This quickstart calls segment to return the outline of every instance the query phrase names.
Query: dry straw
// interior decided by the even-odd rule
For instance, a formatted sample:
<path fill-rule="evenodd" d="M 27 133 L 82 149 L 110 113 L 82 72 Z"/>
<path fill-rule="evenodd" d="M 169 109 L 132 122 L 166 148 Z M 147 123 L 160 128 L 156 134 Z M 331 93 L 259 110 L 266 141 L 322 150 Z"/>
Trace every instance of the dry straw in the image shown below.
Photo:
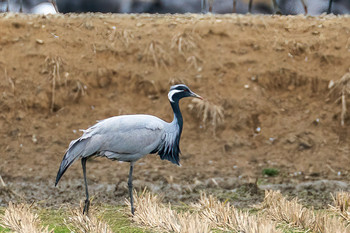
<path fill-rule="evenodd" d="M 141 60 L 144 61 L 149 62 L 149 61 L 153 62 L 157 69 L 158 68 L 161 66 L 165 68 L 166 69 L 168 69 L 168 65 L 171 65 L 173 61 L 173 60 L 169 55 L 163 48 L 162 44 L 161 43 L 156 41 L 152 41 L 145 49 L 143 53 L 143 56 Z"/>
<path fill-rule="evenodd" d="M 214 133 L 215 135 L 215 132 L 216 128 L 224 122 L 224 110 L 222 106 L 216 105 L 208 101 L 199 100 L 197 99 L 193 99 L 192 102 L 193 104 L 189 105 L 190 110 L 194 110 L 198 113 L 198 117 L 201 117 L 204 124 L 209 121 L 213 127 Z"/>
<path fill-rule="evenodd" d="M 275 223 L 269 219 L 263 216 L 256 215 L 252 215 L 247 212 L 242 211 L 238 210 L 228 202 L 222 202 L 218 200 L 214 197 L 210 195 L 209 197 L 205 194 L 201 194 L 201 197 L 198 203 L 193 205 L 199 212 L 202 219 L 205 219 L 211 223 L 212 228 L 217 228 L 221 230 L 228 231 L 242 232 L 259 233 L 264 233 L 283 232 L 277 228 Z"/>
<path fill-rule="evenodd" d="M 199 233 L 203 233 L 210 232 L 210 227 L 207 221 L 203 221 L 200 217 L 198 213 L 191 213 L 187 212 L 183 213 L 179 213 L 171 208 L 170 204 L 167 206 L 161 203 L 161 199 L 157 196 L 145 191 L 140 195 L 135 192 L 134 198 L 136 210 L 134 216 L 132 216 L 133 219 L 137 224 L 151 228 L 160 232 L 174 232 Z M 130 206 L 130 202 L 126 200 L 128 207 L 128 213 Z"/>
<path fill-rule="evenodd" d="M 300 204 L 297 199 L 289 201 L 278 191 L 265 191 L 265 197 L 264 201 L 260 206 L 265 212 L 268 217 L 277 222 L 283 224 L 287 224 L 291 227 L 295 227 L 305 231 L 311 232 L 334 233 L 343 233 L 350 232 L 350 229 L 338 218 L 334 216 L 330 215 L 326 213 L 317 213 L 313 210 L 308 209 Z"/>
<path fill-rule="evenodd" d="M 198 47 L 195 41 L 199 41 L 199 36 L 192 33 L 188 33 L 184 32 L 182 33 L 178 33 L 174 35 L 171 41 L 171 48 L 177 48 L 178 53 L 184 56 L 186 55 L 184 54 Z"/>
<path fill-rule="evenodd" d="M 350 225 L 350 193 L 346 192 L 337 192 L 335 198 L 332 194 L 333 202 L 333 206 L 330 206 L 331 211 L 335 212 L 336 213 L 344 219 L 347 225 Z"/>
<path fill-rule="evenodd" d="M 67 227 L 71 232 L 86 233 L 112 233 L 112 231 L 108 224 L 102 220 L 101 213 L 98 213 L 97 209 L 90 206 L 89 215 L 87 215 L 83 214 L 83 202 L 80 203 L 80 208 L 71 209 L 70 211 L 71 213 L 69 218 L 64 220 L 64 222 Z"/>
<path fill-rule="evenodd" d="M 5 228 L 7 228 L 14 232 L 23 233 L 41 233 L 54 232 L 48 230 L 48 227 L 41 226 L 41 222 L 38 215 L 34 214 L 30 211 L 31 206 L 24 204 L 13 204 L 11 201 L 6 209 L 4 215 L 0 217 L 0 221 L 1 221 L 0 225 Z"/>
<path fill-rule="evenodd" d="M 63 66 L 64 62 L 61 57 L 46 57 L 45 61 L 44 66 L 43 72 L 49 72 L 49 80 L 51 83 L 51 96 L 50 111 L 53 112 L 57 109 L 55 109 L 57 102 L 57 95 L 56 91 L 62 86 L 64 86 L 66 90 L 65 96 L 72 96 L 73 101 L 77 101 L 82 96 L 86 95 L 85 86 L 80 80 L 68 80 L 69 73 L 65 72 L 64 79 L 61 76 Z M 76 94 L 71 95 L 70 89 Z"/>
<path fill-rule="evenodd" d="M 331 81 L 329 85 L 330 90 L 329 95 L 331 98 L 335 99 L 335 103 L 341 101 L 342 108 L 341 117 L 341 125 L 344 126 L 345 124 L 345 119 L 347 115 L 347 98 L 350 93 L 350 72 L 347 72 L 340 80 L 334 81 L 336 82 Z"/>

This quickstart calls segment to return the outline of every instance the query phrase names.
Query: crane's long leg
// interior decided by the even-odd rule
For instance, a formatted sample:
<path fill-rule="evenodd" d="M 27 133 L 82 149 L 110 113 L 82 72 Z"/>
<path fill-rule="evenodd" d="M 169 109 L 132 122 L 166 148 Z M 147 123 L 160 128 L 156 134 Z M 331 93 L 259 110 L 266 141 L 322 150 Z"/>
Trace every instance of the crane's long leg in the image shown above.
<path fill-rule="evenodd" d="M 327 12 L 327 14 L 330 14 L 332 9 L 332 4 L 333 0 L 329 0 L 329 6 Z"/>
<path fill-rule="evenodd" d="M 201 0 L 201 13 L 208 13 L 207 7 L 208 3 L 208 0 Z"/>
<path fill-rule="evenodd" d="M 132 215 L 134 215 L 133 197 L 133 190 L 132 177 L 134 162 L 130 162 L 130 166 L 129 177 L 128 182 L 129 194 L 130 198 L 131 210 Z"/>
<path fill-rule="evenodd" d="M 56 13 L 59 13 L 57 5 L 56 0 L 49 0 L 50 3 L 54 6 Z"/>
<path fill-rule="evenodd" d="M 20 0 L 20 7 L 19 12 L 22 13 L 23 11 L 23 0 Z"/>
<path fill-rule="evenodd" d="M 282 14 L 282 13 L 276 1 L 277 0 L 272 0 L 273 4 L 274 12 L 274 14 Z"/>
<path fill-rule="evenodd" d="M 252 12 L 252 8 L 253 0 L 249 0 L 248 11 L 250 14 Z"/>
<path fill-rule="evenodd" d="M 7 0 L 7 3 L 6 12 L 9 12 L 9 0 Z"/>
<path fill-rule="evenodd" d="M 237 2 L 236 1 L 238 0 L 233 0 L 233 13 L 236 13 L 236 6 Z"/>
<path fill-rule="evenodd" d="M 83 214 L 88 214 L 90 202 L 89 198 L 88 187 L 86 175 L 86 164 L 87 158 L 82 158 L 81 162 L 82 164 L 84 179 L 85 184 L 86 198 L 84 207 L 83 212 Z"/>
<path fill-rule="evenodd" d="M 213 9 L 213 1 L 215 0 L 209 0 L 209 12 L 212 13 Z"/>
<path fill-rule="evenodd" d="M 308 14 L 308 10 L 307 6 L 305 2 L 305 0 L 301 0 L 301 2 L 304 8 L 305 14 L 306 16 Z"/>

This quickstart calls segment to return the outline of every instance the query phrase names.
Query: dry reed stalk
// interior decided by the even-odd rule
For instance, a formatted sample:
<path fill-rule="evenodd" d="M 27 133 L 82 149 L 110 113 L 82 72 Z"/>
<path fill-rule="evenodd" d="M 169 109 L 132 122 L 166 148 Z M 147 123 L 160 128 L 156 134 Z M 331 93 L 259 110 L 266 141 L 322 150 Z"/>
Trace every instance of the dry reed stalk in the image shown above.
<path fill-rule="evenodd" d="M 51 100 L 50 111 L 53 112 L 54 112 L 55 99 L 55 93 L 57 82 L 59 82 L 61 80 L 60 73 L 60 67 L 62 63 L 62 59 L 59 57 L 52 58 L 48 57 L 45 59 L 45 63 L 48 69 L 50 77 L 50 81 L 52 82 L 52 91 Z"/>
<path fill-rule="evenodd" d="M 328 95 L 329 96 L 333 98 L 337 102 L 341 101 L 342 108 L 341 117 L 341 126 L 345 126 L 345 119 L 347 115 L 347 102 L 346 98 L 350 93 L 350 72 L 349 72 L 345 74 L 344 74 L 342 78 L 330 84 L 330 89 L 331 89 Z"/>
<path fill-rule="evenodd" d="M 199 38 L 194 38 L 196 37 L 192 34 L 188 34 L 190 33 L 182 32 L 184 33 L 179 33 L 173 36 L 172 40 L 171 41 L 171 48 L 177 48 L 177 50 L 181 55 L 185 55 L 185 53 L 189 51 L 198 47 L 196 43 L 194 42 L 199 40 Z"/>
<path fill-rule="evenodd" d="M 186 60 L 186 62 L 190 65 L 188 65 L 187 69 L 190 69 L 192 67 L 197 70 L 198 70 L 199 66 L 198 65 L 198 61 L 201 61 L 196 57 L 198 56 L 196 56 L 192 55 L 194 56 L 189 56 Z"/>
<path fill-rule="evenodd" d="M 4 215 L 0 217 L 1 222 L 0 225 L 13 231 L 13 232 L 24 233 L 42 233 L 53 232 L 53 230 L 49 231 L 47 227 L 41 226 L 41 222 L 38 215 L 30 212 L 31 206 L 24 204 L 13 204 L 11 201 L 6 209 Z"/>
<path fill-rule="evenodd" d="M 335 198 L 332 194 L 333 202 L 333 206 L 330 206 L 331 211 L 335 212 L 345 220 L 347 225 L 350 225 L 350 193 L 346 192 L 337 192 Z"/>
<path fill-rule="evenodd" d="M 115 28 L 111 30 L 111 31 L 107 36 L 109 41 L 114 42 L 116 38 L 120 41 L 122 42 L 126 49 L 127 48 L 128 48 L 130 44 L 130 41 L 134 39 L 134 36 L 130 31 L 126 30 L 120 31 Z M 114 46 L 114 43 L 111 44 Z"/>
<path fill-rule="evenodd" d="M 278 227 L 274 222 L 267 218 L 263 216 L 251 215 L 247 212 L 242 211 L 238 210 L 228 202 L 221 202 L 211 195 L 208 198 L 207 195 L 202 193 L 200 199 L 198 203 L 193 205 L 199 212 L 200 216 L 203 220 L 209 221 L 213 228 L 217 228 L 224 231 L 228 231 L 258 233 L 264 233 L 283 232 L 275 227 Z"/>
<path fill-rule="evenodd" d="M 127 30 L 123 30 L 119 37 L 121 41 L 122 41 L 126 48 L 128 48 L 130 43 L 130 41 L 134 39 L 134 35 L 131 32 Z"/>
<path fill-rule="evenodd" d="M 86 95 L 86 87 L 82 81 L 78 80 L 68 79 L 69 73 L 66 72 L 63 80 L 61 77 L 62 68 L 64 63 L 61 57 L 47 57 L 44 64 L 45 68 L 44 71 L 49 73 L 49 79 L 51 86 L 51 92 L 52 90 L 51 96 L 50 111 L 53 112 L 58 109 L 55 109 L 57 100 L 56 91 L 58 89 L 62 86 L 64 86 L 66 91 L 65 96 L 71 100 L 76 101 L 82 96 Z M 70 92 L 72 89 L 75 94 L 72 96 Z"/>
<path fill-rule="evenodd" d="M 141 225 L 163 232 L 176 232 L 180 233 L 184 232 L 189 233 L 203 233 L 210 232 L 209 224 L 201 219 L 197 212 L 192 214 L 187 212 L 183 213 L 179 213 L 176 211 L 171 209 L 171 205 L 166 206 L 162 204 L 160 199 L 158 196 L 150 194 L 149 192 L 144 191 L 140 196 L 135 192 L 134 196 L 134 200 L 136 209 L 135 214 L 132 218 L 137 224 Z M 127 199 L 126 202 L 129 208 L 127 210 L 129 214 L 130 208 L 130 203 Z"/>
<path fill-rule="evenodd" d="M 2 178 L 1 174 L 0 176 L 0 180 L 1 186 L 6 187 L 6 184 Z"/>
<path fill-rule="evenodd" d="M 152 61 L 156 67 L 157 68 L 159 68 L 160 65 L 164 67 L 166 69 L 168 69 L 168 67 L 166 67 L 172 63 L 172 60 L 168 53 L 163 49 L 161 44 L 158 42 L 156 42 L 152 41 L 146 48 L 144 51 L 142 60 L 148 61 Z"/>
<path fill-rule="evenodd" d="M 90 206 L 89 212 L 89 216 L 84 214 L 83 213 L 84 202 L 80 202 L 80 207 L 78 208 L 72 209 L 70 210 L 71 214 L 71 216 L 64 220 L 64 222 L 67 227 L 71 232 L 88 233 L 112 233 L 112 231 L 108 224 L 102 220 L 101 214 L 94 208 Z"/>
<path fill-rule="evenodd" d="M 298 199 L 293 199 L 292 201 L 288 201 L 280 192 L 276 191 L 266 191 L 264 200 L 260 207 L 264 209 L 266 216 L 279 223 L 284 223 L 289 225 L 289 226 L 298 228 L 306 231 L 328 233 L 345 233 L 350 231 L 340 220 L 340 219 L 325 213 L 316 213 L 312 210 L 310 210 L 298 203 Z"/>
<path fill-rule="evenodd" d="M 15 86 L 14 82 L 11 77 L 10 78 L 7 74 L 7 70 L 6 67 L 4 73 L 5 71 L 5 79 L 8 79 L 9 84 L 10 83 L 13 94 L 15 94 Z"/>
<path fill-rule="evenodd" d="M 5 192 L 11 195 L 11 198 L 15 198 L 15 197 L 22 200 L 24 199 L 23 196 L 22 196 L 13 190 L 8 186 L 6 184 L 0 174 L 0 192 Z"/>
<path fill-rule="evenodd" d="M 210 121 L 210 122 L 213 127 L 214 134 L 215 136 L 215 132 L 216 128 L 224 122 L 224 110 L 222 106 L 217 105 L 213 104 L 208 101 L 199 100 L 197 99 L 193 99 L 192 101 L 193 105 L 189 105 L 190 110 L 194 110 L 198 113 L 198 117 L 202 117 L 202 120 L 204 124 L 208 121 Z"/>

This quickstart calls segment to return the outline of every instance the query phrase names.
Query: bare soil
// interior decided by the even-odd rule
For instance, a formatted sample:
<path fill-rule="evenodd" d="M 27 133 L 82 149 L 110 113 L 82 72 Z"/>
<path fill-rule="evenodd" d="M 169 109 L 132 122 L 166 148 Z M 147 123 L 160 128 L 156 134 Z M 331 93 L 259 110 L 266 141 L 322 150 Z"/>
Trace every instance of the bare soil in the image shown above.
<path fill-rule="evenodd" d="M 267 188 L 279 189 L 321 204 L 330 200 L 329 193 L 341 189 L 350 190 L 350 146 L 350 118 L 346 115 L 344 127 L 340 125 L 341 103 L 329 95 L 329 83 L 341 78 L 350 69 L 350 16 L 327 16 L 315 17 L 293 16 L 229 15 L 152 15 L 74 14 L 51 16 L 40 16 L 0 13 L 0 174 L 9 187 L 0 189 L 0 204 L 4 205 L 11 199 L 22 198 L 50 205 L 66 202 L 78 203 L 78 199 L 84 197 L 81 165 L 77 161 L 64 175 L 58 188 L 54 188 L 54 180 L 63 155 L 70 141 L 80 136 L 79 129 L 85 129 L 101 119 L 122 114 L 147 113 L 171 122 L 173 115 L 167 97 L 170 84 L 186 83 L 191 89 L 205 98 L 205 103 L 186 99 L 180 103 L 184 118 L 184 127 L 181 142 L 181 168 L 163 160 L 155 155 L 146 156 L 136 164 L 134 175 L 136 188 L 147 187 L 155 192 L 162 193 L 171 201 L 187 201 L 197 196 L 200 189 L 222 194 L 222 198 L 230 198 L 244 206 L 263 196 L 261 190 Z M 88 163 L 88 175 L 91 192 L 97 201 L 113 203 L 127 198 L 126 181 L 129 167 L 127 163 L 111 162 L 106 159 L 95 159 Z M 277 177 L 267 177 L 262 174 L 264 168 L 275 168 L 279 170 Z"/>

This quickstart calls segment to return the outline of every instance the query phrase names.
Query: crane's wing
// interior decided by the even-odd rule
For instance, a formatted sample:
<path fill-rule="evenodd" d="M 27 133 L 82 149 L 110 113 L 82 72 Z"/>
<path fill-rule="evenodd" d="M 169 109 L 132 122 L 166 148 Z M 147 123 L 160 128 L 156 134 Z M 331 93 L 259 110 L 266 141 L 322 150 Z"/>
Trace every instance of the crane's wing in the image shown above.
<path fill-rule="evenodd" d="M 125 116 L 119 116 L 106 119 L 83 131 L 83 135 L 79 138 L 71 142 L 62 160 L 56 179 L 56 185 L 69 166 L 78 158 L 87 157 L 101 153 L 109 152 L 126 155 L 144 155 L 148 154 L 157 148 L 162 139 L 166 122 L 156 117 L 148 115 L 127 115 Z"/>
<path fill-rule="evenodd" d="M 164 126 L 165 122 L 156 117 L 147 115 L 130 115 L 128 116 L 122 116 L 109 118 L 98 123 L 84 132 L 81 140 L 89 139 L 85 147 L 85 151 L 83 157 L 85 157 L 100 151 L 109 151 L 121 154 L 147 154 L 157 147 L 162 138 L 162 135 L 164 131 Z"/>

